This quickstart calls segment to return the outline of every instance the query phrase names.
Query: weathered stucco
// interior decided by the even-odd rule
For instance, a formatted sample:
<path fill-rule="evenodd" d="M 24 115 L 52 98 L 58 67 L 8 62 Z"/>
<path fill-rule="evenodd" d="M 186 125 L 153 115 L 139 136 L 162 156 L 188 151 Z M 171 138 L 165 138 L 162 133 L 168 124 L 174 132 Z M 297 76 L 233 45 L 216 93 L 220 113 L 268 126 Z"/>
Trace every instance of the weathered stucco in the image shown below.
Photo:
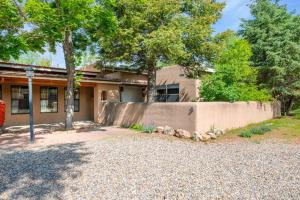
<path fill-rule="evenodd" d="M 179 93 L 180 98 L 179 101 L 181 102 L 185 102 L 196 101 L 199 97 L 199 92 L 200 80 L 194 79 L 188 79 L 185 74 L 184 69 L 183 67 L 177 65 L 173 66 L 165 67 L 157 71 L 157 75 L 156 82 L 157 85 L 176 84 L 179 84 Z"/>
<path fill-rule="evenodd" d="M 40 85 L 33 85 L 33 103 L 34 123 L 38 124 L 60 122 L 65 122 L 64 101 L 64 90 L 65 86 L 53 86 L 58 88 L 58 113 L 40 113 Z M 11 114 L 11 85 L 15 84 L 2 84 L 2 93 L 3 99 L 6 104 L 5 121 L 5 126 L 18 125 L 25 125 L 29 123 L 29 114 Z M 80 87 L 80 112 L 74 112 L 74 120 L 93 120 L 93 115 L 94 105 L 89 102 L 93 102 L 93 88 L 87 87 Z"/>
<path fill-rule="evenodd" d="M 98 114 L 95 118 L 96 122 L 108 125 L 116 125 L 120 126 L 125 125 L 127 126 L 136 123 L 147 125 L 163 126 L 167 125 L 177 129 L 179 128 L 191 131 L 207 132 L 212 127 L 223 129 L 230 129 L 242 127 L 249 124 L 263 121 L 280 116 L 280 105 L 277 103 L 243 102 L 230 103 L 222 102 L 213 102 L 209 103 L 201 102 L 164 103 L 154 103 L 150 104 L 144 103 L 122 103 L 102 102 L 98 104 Z"/>

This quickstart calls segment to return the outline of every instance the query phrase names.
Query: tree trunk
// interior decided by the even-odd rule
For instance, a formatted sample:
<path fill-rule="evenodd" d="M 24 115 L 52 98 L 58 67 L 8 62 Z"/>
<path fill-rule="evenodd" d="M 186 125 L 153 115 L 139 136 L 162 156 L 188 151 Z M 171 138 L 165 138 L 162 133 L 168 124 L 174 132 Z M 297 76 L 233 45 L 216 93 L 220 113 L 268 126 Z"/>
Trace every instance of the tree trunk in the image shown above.
<path fill-rule="evenodd" d="M 68 130 L 73 129 L 73 125 L 74 105 L 74 92 L 75 62 L 73 52 L 72 32 L 67 30 L 64 35 L 63 47 L 64 53 L 65 62 L 67 70 L 67 80 L 66 109 L 66 115 L 65 126 L 66 130 Z"/>
<path fill-rule="evenodd" d="M 155 90 L 156 86 L 156 70 L 155 65 L 154 63 L 150 63 L 149 65 L 148 63 L 148 76 L 147 93 L 147 101 L 148 103 L 155 102 L 156 88 Z"/>
<path fill-rule="evenodd" d="M 290 111 L 291 111 L 294 105 L 294 101 L 295 103 L 294 98 L 295 97 L 290 97 L 288 101 L 287 100 L 286 111 L 286 115 L 290 115 Z"/>

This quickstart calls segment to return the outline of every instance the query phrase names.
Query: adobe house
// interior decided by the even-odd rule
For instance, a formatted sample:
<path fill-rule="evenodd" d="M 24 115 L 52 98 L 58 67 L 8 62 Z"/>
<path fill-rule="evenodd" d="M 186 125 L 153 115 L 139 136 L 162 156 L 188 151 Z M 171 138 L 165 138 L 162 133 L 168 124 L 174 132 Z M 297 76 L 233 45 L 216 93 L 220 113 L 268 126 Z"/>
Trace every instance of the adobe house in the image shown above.
<path fill-rule="evenodd" d="M 6 102 L 5 126 L 20 125 L 28 124 L 29 119 L 28 90 L 26 74 L 25 68 L 32 67 L 34 71 L 33 86 L 33 103 L 34 123 L 38 124 L 60 122 L 65 122 L 65 92 L 67 84 L 66 74 L 67 75 L 66 69 L 58 68 L 52 68 L 40 66 L 34 66 L 19 64 L 0 62 L 0 98 Z M 95 110 L 98 110 L 98 102 L 104 101 L 121 102 L 144 102 L 144 92 L 147 83 L 145 74 L 137 74 L 134 72 L 123 70 L 110 70 L 100 71 L 96 70 L 90 71 L 84 69 L 79 71 L 82 76 L 80 83 L 80 87 L 75 91 L 74 102 L 74 121 L 87 120 L 94 120 Z"/>
<path fill-rule="evenodd" d="M 64 122 L 65 118 L 65 92 L 67 84 L 67 73 L 66 69 L 60 68 L 53 68 L 12 63 L 0 62 L 0 99 L 4 100 L 6 104 L 5 126 L 20 125 L 28 124 L 29 119 L 28 90 L 26 72 L 26 68 L 32 67 L 34 71 L 33 86 L 33 102 L 34 124 L 40 124 L 47 123 Z M 74 121 L 86 120 L 97 121 L 98 113 L 101 102 L 144 102 L 146 93 L 147 79 L 146 73 L 139 73 L 129 70 L 105 68 L 101 70 L 95 68 L 95 65 L 89 65 L 76 71 L 81 74 L 80 87 L 74 91 Z M 188 79 L 185 75 L 182 67 L 178 66 L 172 66 L 163 68 L 157 72 L 157 93 L 156 102 L 184 102 L 193 101 L 198 98 L 198 89 L 200 84 L 200 80 Z"/>

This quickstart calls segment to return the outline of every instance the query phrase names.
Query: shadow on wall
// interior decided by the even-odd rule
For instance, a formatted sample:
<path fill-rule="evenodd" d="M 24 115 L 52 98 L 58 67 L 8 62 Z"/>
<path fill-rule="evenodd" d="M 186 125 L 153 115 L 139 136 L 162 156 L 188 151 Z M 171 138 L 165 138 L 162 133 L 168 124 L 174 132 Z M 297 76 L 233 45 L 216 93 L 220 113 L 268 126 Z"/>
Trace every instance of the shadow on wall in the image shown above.
<path fill-rule="evenodd" d="M 273 118 L 276 118 L 281 117 L 281 103 L 278 101 L 273 101 L 271 105 L 272 105 L 273 114 Z"/>
<path fill-rule="evenodd" d="M 145 103 L 121 103 L 107 102 L 103 102 L 99 107 L 101 108 L 99 114 L 98 119 L 100 124 L 107 126 L 115 125 L 124 126 L 129 126 L 135 123 L 139 123 L 142 119 L 144 115 L 145 111 L 148 107 L 149 105 Z"/>
<path fill-rule="evenodd" d="M 36 200 L 45 198 L 50 199 L 63 199 L 62 195 L 65 188 L 61 181 L 69 176 L 73 179 L 79 179 L 81 175 L 81 171 L 77 171 L 73 168 L 88 162 L 83 158 L 90 153 L 81 153 L 86 151 L 82 143 L 75 143 L 73 144 L 52 146 L 42 150 L 14 151 L 15 152 L 4 153 L 0 154 L 0 175 L 1 179 L 0 186 L 0 199 L 36 199 Z"/>

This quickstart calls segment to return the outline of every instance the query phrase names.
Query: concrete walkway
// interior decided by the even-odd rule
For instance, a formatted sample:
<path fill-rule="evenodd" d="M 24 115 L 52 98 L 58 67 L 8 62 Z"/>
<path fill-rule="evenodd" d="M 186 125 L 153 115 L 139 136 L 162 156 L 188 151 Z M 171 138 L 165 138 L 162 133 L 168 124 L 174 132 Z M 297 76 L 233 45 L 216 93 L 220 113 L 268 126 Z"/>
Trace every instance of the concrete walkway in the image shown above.
<path fill-rule="evenodd" d="M 62 144 L 82 142 L 98 140 L 114 136 L 120 136 L 134 134 L 134 132 L 128 129 L 124 129 L 117 127 L 103 127 L 98 124 L 91 122 L 75 122 L 74 125 L 75 130 L 67 131 L 63 131 L 64 123 L 50 124 L 35 125 L 35 138 L 36 140 L 34 144 L 31 144 L 29 140 L 29 126 L 19 126 L 9 127 L 5 129 L 5 133 L 0 136 L 0 150 L 11 150 L 24 149 Z"/>

